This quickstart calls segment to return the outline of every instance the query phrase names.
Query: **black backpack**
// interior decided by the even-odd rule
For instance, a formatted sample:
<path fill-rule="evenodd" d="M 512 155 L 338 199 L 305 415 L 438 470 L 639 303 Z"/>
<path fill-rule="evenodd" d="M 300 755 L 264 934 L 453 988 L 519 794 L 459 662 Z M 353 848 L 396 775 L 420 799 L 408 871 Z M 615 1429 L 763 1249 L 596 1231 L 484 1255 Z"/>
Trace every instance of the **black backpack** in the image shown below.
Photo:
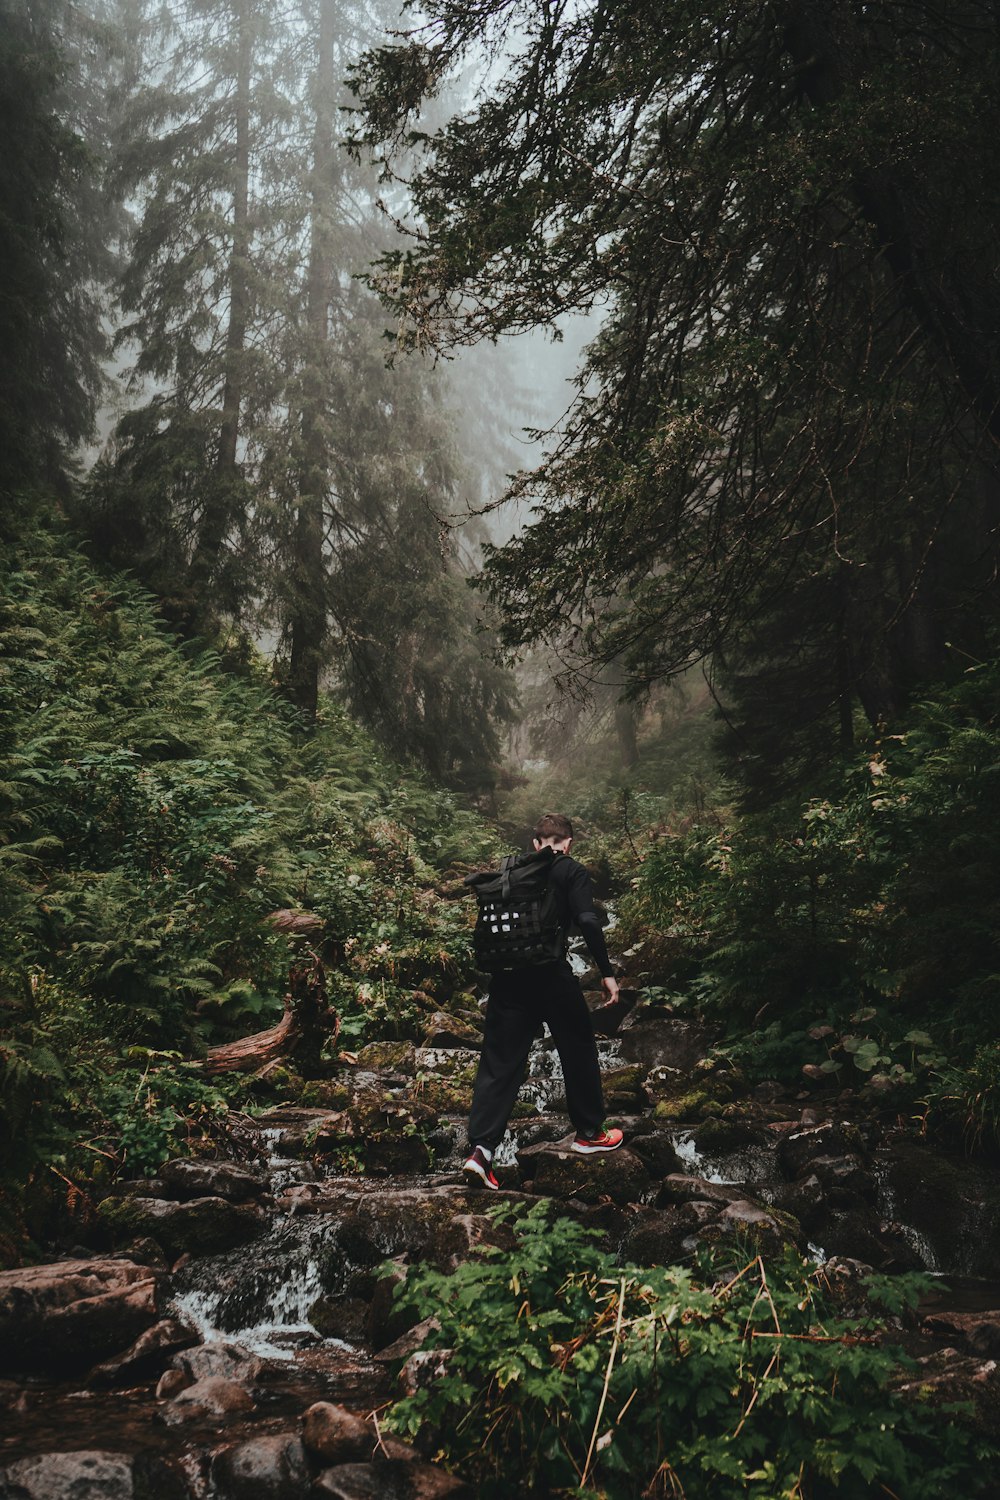
<path fill-rule="evenodd" d="M 465 877 L 465 884 L 471 887 L 479 904 L 473 940 L 477 963 L 482 970 L 492 974 L 557 961 L 565 956 L 567 933 L 560 919 L 558 897 L 548 878 L 556 859 L 565 857 L 546 847 L 540 851 L 505 857 L 498 871 L 486 871 Z"/>

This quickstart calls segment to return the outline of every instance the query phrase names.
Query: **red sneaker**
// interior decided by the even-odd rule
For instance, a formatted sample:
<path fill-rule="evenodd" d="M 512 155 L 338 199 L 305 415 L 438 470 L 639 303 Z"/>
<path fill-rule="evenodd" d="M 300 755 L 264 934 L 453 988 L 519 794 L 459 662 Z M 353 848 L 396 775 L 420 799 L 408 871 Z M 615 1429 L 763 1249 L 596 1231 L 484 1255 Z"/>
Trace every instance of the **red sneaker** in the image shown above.
<path fill-rule="evenodd" d="M 490 1159 L 485 1154 L 481 1147 L 476 1146 L 464 1164 L 463 1171 L 468 1177 L 479 1179 L 486 1188 L 493 1190 L 499 1190 L 499 1183 L 492 1170 Z"/>
<path fill-rule="evenodd" d="M 623 1144 L 623 1132 L 617 1128 L 602 1130 L 598 1135 L 591 1139 L 587 1139 L 577 1136 L 572 1145 L 571 1150 L 580 1154 L 594 1154 L 605 1153 L 615 1150 Z"/>

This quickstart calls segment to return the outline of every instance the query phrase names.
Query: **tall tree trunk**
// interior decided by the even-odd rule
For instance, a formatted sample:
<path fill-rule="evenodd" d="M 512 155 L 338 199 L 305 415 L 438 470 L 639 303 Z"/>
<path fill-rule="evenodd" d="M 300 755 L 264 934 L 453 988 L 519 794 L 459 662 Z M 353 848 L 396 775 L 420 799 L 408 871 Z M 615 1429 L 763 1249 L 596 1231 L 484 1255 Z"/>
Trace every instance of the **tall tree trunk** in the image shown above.
<path fill-rule="evenodd" d="M 620 700 L 615 706 L 614 718 L 621 762 L 624 769 L 631 770 L 637 765 L 639 758 L 634 705 L 630 702 Z"/>
<path fill-rule="evenodd" d="M 329 312 L 333 281 L 332 223 L 336 182 L 336 161 L 334 147 L 336 0 L 319 0 L 319 26 L 314 80 L 315 112 L 310 199 L 310 248 L 306 292 L 307 351 L 304 371 L 301 419 L 302 457 L 294 541 L 292 603 L 289 623 L 291 643 L 287 689 L 290 697 L 310 720 L 315 719 L 327 621 L 324 551 L 324 507 L 329 484 L 329 448 L 325 430 L 327 346 L 329 337 Z"/>
<path fill-rule="evenodd" d="M 235 151 L 232 196 L 232 239 L 229 263 L 229 313 L 226 338 L 222 411 L 214 480 L 207 488 L 189 578 L 192 593 L 200 594 L 206 589 L 218 567 L 219 555 L 236 513 L 240 471 L 237 459 L 241 409 L 244 390 L 244 358 L 250 307 L 249 280 L 249 248 L 250 112 L 253 35 L 251 11 L 253 0 L 237 0 L 232 11 L 238 34 L 237 72 L 234 103 Z M 200 614 L 211 613 L 202 599 L 196 597 L 196 608 Z"/>

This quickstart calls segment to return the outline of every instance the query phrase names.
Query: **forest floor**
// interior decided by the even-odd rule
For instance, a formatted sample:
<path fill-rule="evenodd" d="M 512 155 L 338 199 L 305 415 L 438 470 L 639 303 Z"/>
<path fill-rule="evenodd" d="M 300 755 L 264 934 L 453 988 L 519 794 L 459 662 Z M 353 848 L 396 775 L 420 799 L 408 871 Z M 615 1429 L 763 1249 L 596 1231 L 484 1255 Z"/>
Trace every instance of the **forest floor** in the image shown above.
<path fill-rule="evenodd" d="M 146 1181 L 120 1181 L 50 1264 L 0 1273 L 0 1328 L 6 1378 L 0 1386 L 0 1496 L 39 1500 L 78 1493 L 109 1500 L 282 1499 L 310 1492 L 355 1500 L 376 1495 L 418 1500 L 471 1493 L 465 1484 L 380 1429 L 376 1414 L 427 1377 L 421 1323 L 392 1303 L 392 1291 L 408 1266 L 421 1261 L 448 1270 L 505 1235 L 487 1211 L 497 1202 L 555 1200 L 560 1212 L 595 1230 L 623 1264 L 664 1265 L 691 1260 L 700 1247 L 734 1239 L 766 1257 L 790 1243 L 848 1295 L 868 1266 L 880 1271 L 930 1270 L 936 1278 L 915 1320 L 894 1330 L 918 1362 L 914 1378 L 927 1398 L 972 1400 L 981 1432 L 996 1434 L 1000 1402 L 1000 1182 L 994 1172 L 931 1147 L 897 1125 L 876 1121 L 840 1095 L 802 1097 L 774 1082 L 750 1088 L 737 1070 L 713 1053 L 711 1030 L 630 994 L 617 1006 L 594 1005 L 609 1117 L 625 1127 L 625 1146 L 611 1157 L 588 1159 L 570 1153 L 559 1063 L 548 1036 L 538 1038 L 508 1137 L 497 1156 L 501 1193 L 474 1191 L 463 1177 L 464 1123 L 477 1057 L 478 1011 L 435 1015 L 420 1042 L 373 1042 L 310 1088 L 311 1105 L 278 1102 L 233 1132 L 234 1159 L 174 1160 Z"/>

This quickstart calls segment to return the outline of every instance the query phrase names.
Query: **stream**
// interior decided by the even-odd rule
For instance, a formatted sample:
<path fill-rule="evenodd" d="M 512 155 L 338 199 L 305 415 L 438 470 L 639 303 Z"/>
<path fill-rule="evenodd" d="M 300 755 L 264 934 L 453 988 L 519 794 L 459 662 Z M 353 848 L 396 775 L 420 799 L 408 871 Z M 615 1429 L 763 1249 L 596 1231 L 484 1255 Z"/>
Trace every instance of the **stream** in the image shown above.
<path fill-rule="evenodd" d="M 492 1232 L 485 1212 L 492 1195 L 474 1192 L 462 1177 L 464 1111 L 428 1106 L 434 1087 L 467 1092 L 477 1051 L 430 1037 L 419 1048 L 401 1048 L 395 1066 L 343 1069 L 348 1104 L 335 1109 L 276 1108 L 257 1120 L 259 1157 L 253 1172 L 207 1162 L 210 1191 L 185 1187 L 184 1167 L 121 1191 L 130 1230 L 113 1234 L 110 1257 L 106 1230 L 42 1271 L 58 1277 L 113 1276 L 166 1245 L 165 1268 L 149 1270 L 157 1285 L 156 1317 L 184 1347 L 149 1363 L 110 1360 L 60 1376 L 57 1357 L 0 1381 L 0 1500 L 284 1500 L 324 1481 L 316 1493 L 421 1500 L 462 1492 L 447 1475 L 371 1441 L 361 1461 L 330 1466 L 302 1441 L 304 1411 L 321 1401 L 361 1419 L 392 1399 L 391 1360 L 380 1355 L 402 1333 L 378 1268 L 393 1259 L 452 1265 Z M 703 1071 L 708 1035 L 693 1023 L 637 1008 L 598 1042 L 610 1115 L 626 1129 L 626 1147 L 612 1159 L 587 1160 L 569 1154 L 561 1067 L 547 1034 L 535 1041 L 515 1117 L 495 1160 L 503 1189 L 564 1199 L 576 1213 L 593 1214 L 617 1252 L 643 1263 L 685 1257 L 713 1224 L 743 1225 L 776 1245 L 792 1223 L 802 1252 L 820 1264 L 858 1260 L 885 1269 L 926 1269 L 936 1281 L 924 1311 L 954 1338 L 1000 1336 L 1000 1182 L 988 1168 L 943 1154 L 913 1137 L 810 1108 L 773 1090 L 735 1096 L 725 1076 Z M 723 1101 L 685 1116 L 693 1076 Z M 364 1176 L 342 1171 L 344 1144 L 374 1154 Z M 415 1154 L 414 1122 L 433 1133 L 435 1160 Z M 241 1240 L 203 1253 L 213 1233 Z M 386 1153 L 393 1145 L 405 1154 L 396 1168 Z M 13 1289 L 17 1271 L 0 1275 Z"/>

